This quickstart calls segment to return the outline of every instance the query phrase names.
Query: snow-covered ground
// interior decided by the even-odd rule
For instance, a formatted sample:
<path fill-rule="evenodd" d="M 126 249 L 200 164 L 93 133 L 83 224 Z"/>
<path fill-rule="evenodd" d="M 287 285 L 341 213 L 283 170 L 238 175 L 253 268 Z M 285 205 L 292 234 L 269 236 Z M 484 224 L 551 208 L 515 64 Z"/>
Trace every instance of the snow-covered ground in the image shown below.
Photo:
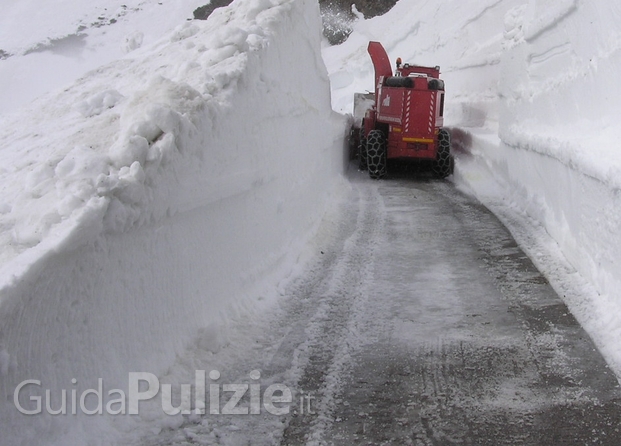
<path fill-rule="evenodd" d="M 372 67 L 366 49 L 369 40 L 381 41 L 392 59 L 400 57 L 406 62 L 441 66 L 447 89 L 445 124 L 453 128 L 453 139 L 459 151 L 454 182 L 461 188 L 474 194 L 506 222 L 584 325 L 621 378 L 621 180 L 621 152 L 618 136 L 621 132 L 618 75 L 621 64 L 621 7 L 614 1 L 563 0 L 558 2 L 509 0 L 433 2 L 401 0 L 387 15 L 355 23 L 353 33 L 345 44 L 323 49 L 332 84 L 334 109 L 351 113 L 353 92 L 373 90 Z"/>
<path fill-rule="evenodd" d="M 33 0 L 13 2 L 7 0 L 2 3 L 2 14 L 0 32 L 0 114 L 15 110 L 52 89 L 61 88 L 90 70 L 120 58 L 129 53 L 140 50 L 141 46 L 147 47 L 193 16 L 193 10 L 207 2 L 203 0 L 185 0 L 181 2 L 169 0 L 150 1 L 142 0 L 107 0 L 95 2 L 85 2 L 78 0 L 65 0 L 61 2 L 43 3 Z"/>
<path fill-rule="evenodd" d="M 617 72 L 621 64 L 621 7 L 613 1 L 470 0 L 446 2 L 402 0 L 387 15 L 353 23 L 354 32 L 344 44 L 331 48 L 321 41 L 318 8 L 313 0 L 237 0 L 205 22 L 186 21 L 203 1 L 100 1 L 95 5 L 75 0 L 52 6 L 28 0 L 4 6 L 0 26 L 0 286 L 0 419 L 3 444 L 102 444 L 133 436 L 137 417 L 27 417 L 16 413 L 12 398 L 16 384 L 26 379 L 38 379 L 58 397 L 58 390 L 95 388 L 102 377 L 107 388 L 127 389 L 127 373 L 145 371 L 179 381 L 178 369 L 194 369 L 193 348 L 202 351 L 201 368 L 225 345 L 253 339 L 226 329 L 232 320 L 257 318 L 276 296 L 275 285 L 310 257 L 308 245 L 326 209 L 339 203 L 343 183 L 345 118 L 331 111 L 328 80 L 332 88 L 332 105 L 338 112 L 351 112 L 352 93 L 372 89 L 372 67 L 365 49 L 370 39 L 382 42 L 390 55 L 409 62 L 441 66 L 447 86 L 446 119 L 459 152 L 454 183 L 477 196 L 504 220 L 594 339 L 617 374 L 621 377 L 621 258 L 619 174 Z"/>
<path fill-rule="evenodd" d="M 27 395 L 52 390 L 54 409 L 59 407 L 61 389 L 93 389 L 101 377 L 106 389 L 128 390 L 128 373 L 143 371 L 163 376 L 186 349 L 198 344 L 204 351 L 217 352 L 228 340 L 227 323 L 239 312 L 249 311 L 276 295 L 273 285 L 294 268 L 340 184 L 344 167 L 345 119 L 332 111 L 327 73 L 320 54 L 321 28 L 318 6 L 314 1 L 237 0 L 230 8 L 219 9 L 205 22 L 179 20 L 177 27 L 136 52 L 97 68 L 63 89 L 52 91 L 2 118 L 0 133 L 0 249 L 0 371 L 2 444 L 36 444 L 44 437 L 51 444 L 113 444 L 118 436 L 132 432 L 136 417 L 117 418 L 78 416 L 26 416 L 18 413 L 13 403 L 14 388 L 25 379 L 39 380 L 42 386 L 29 386 L 19 395 L 25 408 L 37 409 Z M 187 15 L 196 6 L 187 1 Z"/>

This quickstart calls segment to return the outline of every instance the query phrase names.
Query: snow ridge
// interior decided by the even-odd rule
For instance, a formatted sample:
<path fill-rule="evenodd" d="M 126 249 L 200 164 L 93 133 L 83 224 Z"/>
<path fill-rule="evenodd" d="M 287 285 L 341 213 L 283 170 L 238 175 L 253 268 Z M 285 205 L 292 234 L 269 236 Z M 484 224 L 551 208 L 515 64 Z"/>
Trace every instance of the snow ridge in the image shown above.
<path fill-rule="evenodd" d="M 1 182 L 2 268 L 0 272 L 0 390 L 11 397 L 0 404 L 3 441 L 62 444 L 113 444 L 120 435 L 132 436 L 137 419 L 101 417 L 24 417 L 12 405 L 12 391 L 22 379 L 40 379 L 44 389 L 68 389 L 75 377 L 77 391 L 97 387 L 97 378 L 103 378 L 106 388 L 127 389 L 128 372 L 145 371 L 162 375 L 194 339 L 216 351 L 226 344 L 226 327 L 231 311 L 288 271 L 321 218 L 324 208 L 344 169 L 344 120 L 331 111 L 327 73 L 319 52 L 321 29 L 318 5 L 310 0 L 238 0 L 229 7 L 216 10 L 206 22 L 185 22 L 165 39 L 91 73 L 63 91 L 51 93 L 11 116 L 5 116 L 0 134 Z M 19 395 L 26 408 L 36 387 Z"/>

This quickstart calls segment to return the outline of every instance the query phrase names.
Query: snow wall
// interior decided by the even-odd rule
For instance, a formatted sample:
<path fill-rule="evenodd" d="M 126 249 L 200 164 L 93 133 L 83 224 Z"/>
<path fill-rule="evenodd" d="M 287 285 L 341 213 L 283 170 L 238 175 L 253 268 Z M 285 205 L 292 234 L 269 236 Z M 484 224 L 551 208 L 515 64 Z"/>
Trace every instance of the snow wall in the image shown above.
<path fill-rule="evenodd" d="M 515 207 L 526 214 L 533 225 L 542 227 L 556 243 L 565 259 L 583 279 L 577 281 L 569 274 L 559 280 L 558 266 L 539 264 L 599 347 L 616 374 L 621 380 L 621 350 L 618 345 L 621 328 L 621 171 L 618 136 L 621 130 L 617 117 L 621 106 L 614 98 L 618 89 L 617 73 L 621 64 L 621 8 L 613 2 L 592 3 L 576 0 L 559 2 L 533 1 L 523 4 L 490 5 L 486 13 L 474 22 L 481 26 L 496 13 L 503 30 L 486 25 L 487 39 L 471 41 L 464 69 L 454 73 L 461 91 L 455 109 L 454 140 L 465 152 L 457 169 L 456 182 L 470 189 L 492 208 L 497 205 Z M 495 84 L 485 95 L 477 91 L 477 82 Z M 569 282 L 586 284 L 567 292 Z M 540 252 L 530 252 L 537 263 Z"/>
<path fill-rule="evenodd" d="M 207 22 L 188 22 L 153 47 L 92 72 L 67 89 L 40 99 L 30 109 L 8 118 L 3 136 L 17 155 L 5 199 L 2 225 L 12 238 L 5 242 L 0 277 L 0 388 L 3 395 L 0 410 L 2 444 L 41 444 L 43 437 L 51 444 L 83 444 L 83 431 L 89 431 L 88 444 L 113 444 L 115 431 L 103 417 L 19 415 L 13 404 L 13 391 L 23 379 L 41 380 L 41 388 L 30 389 L 34 395 L 50 388 L 59 407 L 60 389 L 97 389 L 97 378 L 103 378 L 106 389 L 127 390 L 129 372 L 163 373 L 191 341 L 217 351 L 226 339 L 226 325 L 230 312 L 264 293 L 289 271 L 317 226 L 331 195 L 337 194 L 345 164 L 345 120 L 331 109 L 327 71 L 320 55 L 321 27 L 317 2 L 310 0 L 236 0 L 230 7 L 217 10 Z M 23 407 L 34 409 L 26 391 L 20 394 Z M 32 126 L 23 126 L 23 116 L 30 116 Z"/>
<path fill-rule="evenodd" d="M 560 2 L 533 1 L 509 9 L 504 16 L 504 30 L 500 40 L 496 67 L 487 66 L 487 72 L 496 71 L 498 101 L 462 103 L 462 119 L 470 138 L 468 151 L 487 167 L 487 174 L 493 176 L 502 191 L 489 190 L 489 182 L 479 177 L 481 170 L 469 171 L 467 162 L 462 164 L 461 178 L 484 201 L 502 201 L 516 205 L 553 238 L 566 260 L 592 287 L 581 299 L 591 300 L 591 310 L 578 309 L 584 303 L 572 298 L 567 302 L 592 336 L 617 374 L 621 379 L 621 351 L 617 345 L 621 333 L 621 241 L 621 159 L 618 136 L 621 131 L 617 116 L 621 114 L 621 105 L 616 99 L 619 89 L 617 75 L 621 62 L 621 8 L 614 2 L 591 2 L 568 0 Z M 489 114 L 496 123 L 492 134 L 486 121 Z"/>
<path fill-rule="evenodd" d="M 621 299 L 621 239 L 619 229 L 621 225 L 621 159 L 619 138 L 621 105 L 617 99 L 619 92 L 618 72 L 621 65 L 621 8 L 618 3 L 566 0 L 562 2 L 533 2 L 526 8 L 518 8 L 507 18 L 506 33 L 507 50 L 501 60 L 499 135 L 502 142 L 500 150 L 486 153 L 495 170 L 507 181 L 531 216 L 541 222 L 579 272 L 595 284 L 601 294 L 613 294 Z"/>

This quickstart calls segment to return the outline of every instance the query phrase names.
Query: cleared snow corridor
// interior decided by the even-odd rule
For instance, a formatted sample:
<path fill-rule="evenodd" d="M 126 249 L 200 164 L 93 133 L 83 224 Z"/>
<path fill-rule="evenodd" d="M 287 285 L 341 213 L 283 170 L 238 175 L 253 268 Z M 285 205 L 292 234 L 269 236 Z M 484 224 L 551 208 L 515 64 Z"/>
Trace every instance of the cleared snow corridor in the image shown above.
<path fill-rule="evenodd" d="M 613 0 L 465 0 L 440 2 L 401 0 L 386 14 L 368 20 L 355 10 L 348 40 L 330 47 L 324 38 L 317 0 L 235 0 L 203 21 L 189 18 L 205 0 L 97 0 L 64 0 L 61 5 L 25 0 L 6 6 L 0 26 L 0 446 L 306 445 L 549 445 L 621 445 L 621 182 L 619 72 L 621 65 L 621 5 Z M 366 48 L 370 40 L 382 42 L 392 60 L 440 67 L 446 86 L 446 120 L 457 156 L 455 174 L 445 182 L 395 169 L 387 181 L 372 181 L 347 161 L 346 145 L 353 93 L 373 89 L 373 70 Z"/>
<path fill-rule="evenodd" d="M 251 331 L 265 334 L 237 354 L 237 359 L 220 372 L 227 377 L 243 371 L 260 370 L 262 387 L 283 381 L 292 391 L 291 412 L 286 415 L 212 416 L 190 419 L 177 430 L 158 432 L 140 445 L 230 444 L 333 445 L 369 444 L 414 445 L 551 445 L 616 444 L 621 413 L 621 395 L 615 377 L 578 323 L 499 220 L 480 204 L 457 191 L 453 185 L 423 175 L 399 174 L 384 182 L 374 182 L 351 166 L 350 177 L 352 188 L 339 213 L 325 223 L 327 236 L 317 246 L 319 258 L 285 288 L 279 311 Z"/>

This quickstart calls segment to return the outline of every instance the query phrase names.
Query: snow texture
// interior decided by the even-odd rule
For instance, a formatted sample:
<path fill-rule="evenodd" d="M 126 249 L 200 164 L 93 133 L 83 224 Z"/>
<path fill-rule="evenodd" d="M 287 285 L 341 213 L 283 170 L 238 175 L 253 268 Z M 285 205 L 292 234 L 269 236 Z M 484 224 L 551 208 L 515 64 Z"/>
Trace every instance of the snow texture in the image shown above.
<path fill-rule="evenodd" d="M 86 2 L 79 0 L 65 0 L 53 3 L 44 3 L 34 0 L 26 0 L 18 2 L 3 1 L 0 22 L 0 56 L 3 60 L 0 66 L 0 114 L 13 111 L 52 89 L 61 88 L 88 72 L 122 57 L 127 53 L 166 39 L 169 32 L 191 17 L 194 9 L 205 4 L 205 0 L 161 0 L 157 1 L 135 0 L 102 0 L 95 2 Z"/>
<path fill-rule="evenodd" d="M 40 379 L 45 390 L 97 388 L 97 378 L 103 378 L 106 388 L 127 389 L 129 372 L 143 371 L 163 375 L 186 348 L 196 342 L 214 353 L 228 342 L 227 321 L 244 308 L 285 273 L 289 273 L 318 224 L 343 175 L 345 119 L 332 111 L 327 73 L 320 53 L 321 29 L 318 7 L 314 1 L 270 0 L 238 0 L 229 7 L 216 10 L 207 21 L 182 23 L 159 42 L 140 48 L 141 53 L 102 66 L 66 88 L 46 94 L 28 106 L 2 117 L 0 132 L 0 247 L 0 388 L 4 397 L 0 406 L 3 444 L 75 444 L 113 444 L 120 436 L 131 437 L 137 417 L 112 420 L 104 416 L 27 417 L 19 414 L 13 405 L 13 389 L 24 379 Z M 23 405 L 29 408 L 28 392 L 22 393 Z"/>

